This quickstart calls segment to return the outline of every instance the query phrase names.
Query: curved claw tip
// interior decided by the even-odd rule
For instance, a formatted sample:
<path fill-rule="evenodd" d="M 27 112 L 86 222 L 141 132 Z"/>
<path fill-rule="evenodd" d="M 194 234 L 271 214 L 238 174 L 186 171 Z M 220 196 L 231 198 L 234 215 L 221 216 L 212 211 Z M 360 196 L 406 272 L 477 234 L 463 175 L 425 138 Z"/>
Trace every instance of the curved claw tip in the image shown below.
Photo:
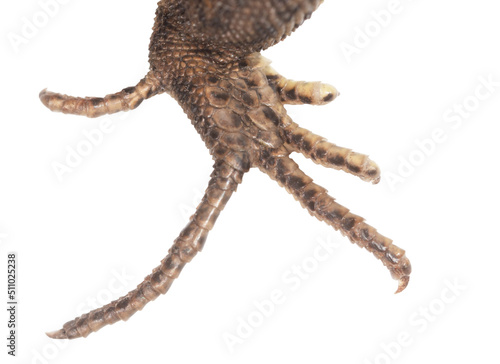
<path fill-rule="evenodd" d="M 48 103 L 49 99 L 50 91 L 49 91 L 45 88 L 39 93 L 39 97 L 42 103 L 47 107 L 49 107 Z"/>
<path fill-rule="evenodd" d="M 327 104 L 334 100 L 338 97 L 340 96 L 340 92 L 334 87 L 328 84 L 320 84 L 320 96 L 321 100 L 319 104 Z"/>
<path fill-rule="evenodd" d="M 397 294 L 403 291 L 407 286 L 409 282 L 410 277 L 408 276 L 404 276 L 399 279 L 399 282 L 397 291 L 394 293 Z"/>
<path fill-rule="evenodd" d="M 47 336 L 53 339 L 66 339 L 68 338 L 64 329 L 60 329 L 60 330 L 49 332 L 46 333 Z"/>
<path fill-rule="evenodd" d="M 381 178 L 381 171 L 377 164 L 371 160 L 367 160 L 367 165 L 365 171 L 367 177 L 367 181 L 371 181 L 372 184 L 377 184 L 380 182 Z"/>

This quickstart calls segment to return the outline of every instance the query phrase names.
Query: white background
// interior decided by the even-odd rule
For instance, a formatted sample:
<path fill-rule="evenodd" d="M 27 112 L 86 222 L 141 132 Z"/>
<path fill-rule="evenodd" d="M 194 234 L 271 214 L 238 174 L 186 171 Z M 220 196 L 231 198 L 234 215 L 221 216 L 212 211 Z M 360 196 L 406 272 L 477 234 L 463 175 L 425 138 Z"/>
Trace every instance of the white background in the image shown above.
<path fill-rule="evenodd" d="M 14 48 L 10 40 L 14 34 L 22 37 L 23 17 L 31 21 L 42 10 L 37 0 L 2 2 L 0 13 L 1 35 L 0 212 L 1 302 L 5 302 L 6 252 L 15 251 L 19 257 L 19 320 L 18 357 L 12 363 L 128 363 L 145 362 L 192 363 L 204 361 L 223 363 L 444 363 L 498 362 L 499 317 L 498 274 L 499 239 L 498 144 L 500 113 L 500 89 L 498 85 L 461 124 L 447 123 L 444 114 L 467 99 L 473 105 L 480 77 L 500 81 L 499 6 L 492 0 L 400 0 L 398 12 L 377 29 L 373 14 L 388 11 L 389 1 L 328 1 L 290 38 L 265 53 L 279 72 L 292 79 L 321 80 L 335 85 L 343 95 L 326 107 L 296 106 L 287 107 L 294 121 L 337 144 L 371 155 L 386 176 L 399 173 L 402 161 L 411 157 L 420 164 L 392 188 L 385 178 L 376 187 L 344 173 L 319 167 L 299 156 L 293 158 L 336 198 L 406 250 L 414 268 L 409 286 L 403 294 L 393 295 L 396 285 L 380 262 L 322 223 L 310 217 L 283 189 L 257 170 L 251 170 L 221 216 L 202 253 L 185 270 L 167 295 L 152 303 L 125 323 L 118 323 L 86 338 L 58 344 L 44 335 L 77 315 L 92 300 L 114 299 L 134 288 L 162 259 L 204 191 L 212 165 L 208 152 L 176 102 L 164 94 L 147 101 L 131 113 L 113 116 L 114 128 L 73 171 L 59 180 L 53 170 L 53 162 L 64 163 L 68 147 L 75 148 L 85 137 L 83 132 L 99 128 L 101 120 L 51 113 L 38 101 L 38 92 L 44 88 L 73 95 L 105 95 L 135 84 L 147 71 L 148 44 L 156 6 L 155 1 L 71 0 L 60 6 L 27 42 Z M 235 334 L 241 318 L 258 317 L 254 302 L 268 300 L 275 289 L 286 297 L 249 337 L 229 350 L 223 334 Z M 295 265 L 314 264 L 313 252 L 321 240 L 339 245 L 295 291 L 281 278 Z M 415 142 L 429 138 L 440 128 L 445 139 L 423 158 Z M 371 35 L 349 61 L 341 49 L 367 28 Z M 7 334 L 5 309 L 0 322 L 1 338 Z M 4 363 L 6 348 L 2 338 L 0 354 Z M 128 278 L 116 279 L 123 271 Z"/>

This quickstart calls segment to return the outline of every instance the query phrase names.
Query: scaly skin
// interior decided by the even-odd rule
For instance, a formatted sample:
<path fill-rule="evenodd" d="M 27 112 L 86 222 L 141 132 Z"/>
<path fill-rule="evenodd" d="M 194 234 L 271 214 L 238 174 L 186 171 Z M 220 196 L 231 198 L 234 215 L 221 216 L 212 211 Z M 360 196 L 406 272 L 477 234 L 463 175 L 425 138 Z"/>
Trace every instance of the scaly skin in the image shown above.
<path fill-rule="evenodd" d="M 312 179 L 303 173 L 289 156 L 293 152 L 299 152 L 321 165 L 344 171 L 376 184 L 380 179 L 380 172 L 376 164 L 366 156 L 335 145 L 299 126 L 287 115 L 284 104 L 308 104 L 321 105 L 331 102 L 339 93 L 331 86 L 317 82 L 299 82 L 288 80 L 274 71 L 258 52 L 282 40 L 300 25 L 321 4 L 319 0 L 232 0 L 221 1 L 203 0 L 163 0 L 159 2 L 150 47 L 150 72 L 136 86 L 102 98 L 78 98 L 57 94 L 45 90 L 39 95 L 42 101 L 50 110 L 94 117 L 109 113 L 134 109 L 145 99 L 164 92 L 175 98 L 188 116 L 215 160 L 214 171 L 203 199 L 187 226 L 180 234 L 164 260 L 137 288 L 118 300 L 66 323 L 63 328 L 47 335 L 58 339 L 83 337 L 119 320 L 126 320 L 150 301 L 166 292 L 185 266 L 202 248 L 217 218 L 244 175 L 251 168 L 258 168 L 280 184 L 313 216 L 337 229 L 354 243 L 370 251 L 384 264 L 399 283 L 397 292 L 402 291 L 408 283 L 411 266 L 403 250 L 392 244 L 391 240 L 379 234 L 361 218 L 335 202 L 325 189 L 315 184 Z"/>

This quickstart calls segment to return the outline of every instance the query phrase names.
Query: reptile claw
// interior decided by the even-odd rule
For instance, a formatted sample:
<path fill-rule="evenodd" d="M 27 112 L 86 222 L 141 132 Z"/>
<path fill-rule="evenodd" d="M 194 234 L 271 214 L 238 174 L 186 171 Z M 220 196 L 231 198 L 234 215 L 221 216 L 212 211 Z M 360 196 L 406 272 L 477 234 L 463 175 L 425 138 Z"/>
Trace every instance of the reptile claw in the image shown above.
<path fill-rule="evenodd" d="M 395 294 L 397 294 L 403 291 L 407 286 L 409 282 L 410 277 L 409 276 L 405 276 L 400 278 L 398 284 L 398 288 Z"/>
<path fill-rule="evenodd" d="M 65 330 L 64 329 L 60 329 L 60 330 L 49 332 L 46 333 L 47 336 L 53 339 L 66 339 L 68 338 Z"/>

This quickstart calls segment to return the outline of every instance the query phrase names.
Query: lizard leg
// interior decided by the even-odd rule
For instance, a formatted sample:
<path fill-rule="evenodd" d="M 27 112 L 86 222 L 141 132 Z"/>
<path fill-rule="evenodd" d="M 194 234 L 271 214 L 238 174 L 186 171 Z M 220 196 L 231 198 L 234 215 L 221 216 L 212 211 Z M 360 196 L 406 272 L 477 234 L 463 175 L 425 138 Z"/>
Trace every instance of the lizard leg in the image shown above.
<path fill-rule="evenodd" d="M 275 88 L 280 97 L 280 101 L 284 104 L 299 105 L 305 104 L 318 105 L 324 105 L 334 100 L 340 94 L 333 86 L 319 82 L 310 82 L 289 80 L 278 73 L 271 67 L 267 66 L 264 71 L 268 80 Z"/>
<path fill-rule="evenodd" d="M 269 157 L 258 167 L 293 195 L 310 214 L 320 220 L 325 222 L 348 237 L 351 242 L 368 250 L 388 268 L 393 278 L 399 281 L 397 293 L 403 291 L 408 284 L 411 267 L 409 260 L 405 255 L 405 251 L 393 244 L 391 240 L 378 233 L 376 229 L 365 223 L 363 218 L 353 214 L 346 208 L 337 203 L 327 192 L 327 190 L 314 183 L 312 179 L 302 172 L 294 161 L 286 155 L 276 157 Z"/>
<path fill-rule="evenodd" d="M 364 181 L 368 181 L 377 184 L 380 180 L 380 170 L 376 163 L 371 160 L 368 156 L 358 153 L 346 148 L 340 147 L 327 141 L 326 139 L 303 128 L 292 122 L 284 128 L 287 147 L 293 151 L 302 153 L 306 157 L 323 166 L 340 170 L 355 175 Z"/>
<path fill-rule="evenodd" d="M 197 253 L 202 250 L 209 231 L 211 230 L 219 214 L 242 179 L 243 172 L 237 171 L 222 162 L 217 162 L 206 192 L 194 215 L 175 241 L 168 254 L 146 279 L 134 289 L 126 295 L 98 309 L 92 311 L 64 324 L 62 329 L 47 334 L 50 338 L 59 339 L 72 339 L 80 337 L 85 337 L 107 325 L 112 324 L 120 320 L 126 321 L 135 313 L 143 308 L 149 302 L 155 299 L 161 294 L 165 294 L 173 282 L 179 275 L 186 263 L 190 262 Z"/>
<path fill-rule="evenodd" d="M 80 115 L 93 118 L 122 111 L 128 111 L 137 108 L 142 102 L 142 101 L 162 92 L 159 82 L 150 71 L 136 86 L 126 88 L 119 92 L 102 97 L 74 97 L 57 93 L 51 92 L 46 89 L 42 90 L 39 96 L 43 104 L 52 111 L 61 112 L 68 114 Z"/>

